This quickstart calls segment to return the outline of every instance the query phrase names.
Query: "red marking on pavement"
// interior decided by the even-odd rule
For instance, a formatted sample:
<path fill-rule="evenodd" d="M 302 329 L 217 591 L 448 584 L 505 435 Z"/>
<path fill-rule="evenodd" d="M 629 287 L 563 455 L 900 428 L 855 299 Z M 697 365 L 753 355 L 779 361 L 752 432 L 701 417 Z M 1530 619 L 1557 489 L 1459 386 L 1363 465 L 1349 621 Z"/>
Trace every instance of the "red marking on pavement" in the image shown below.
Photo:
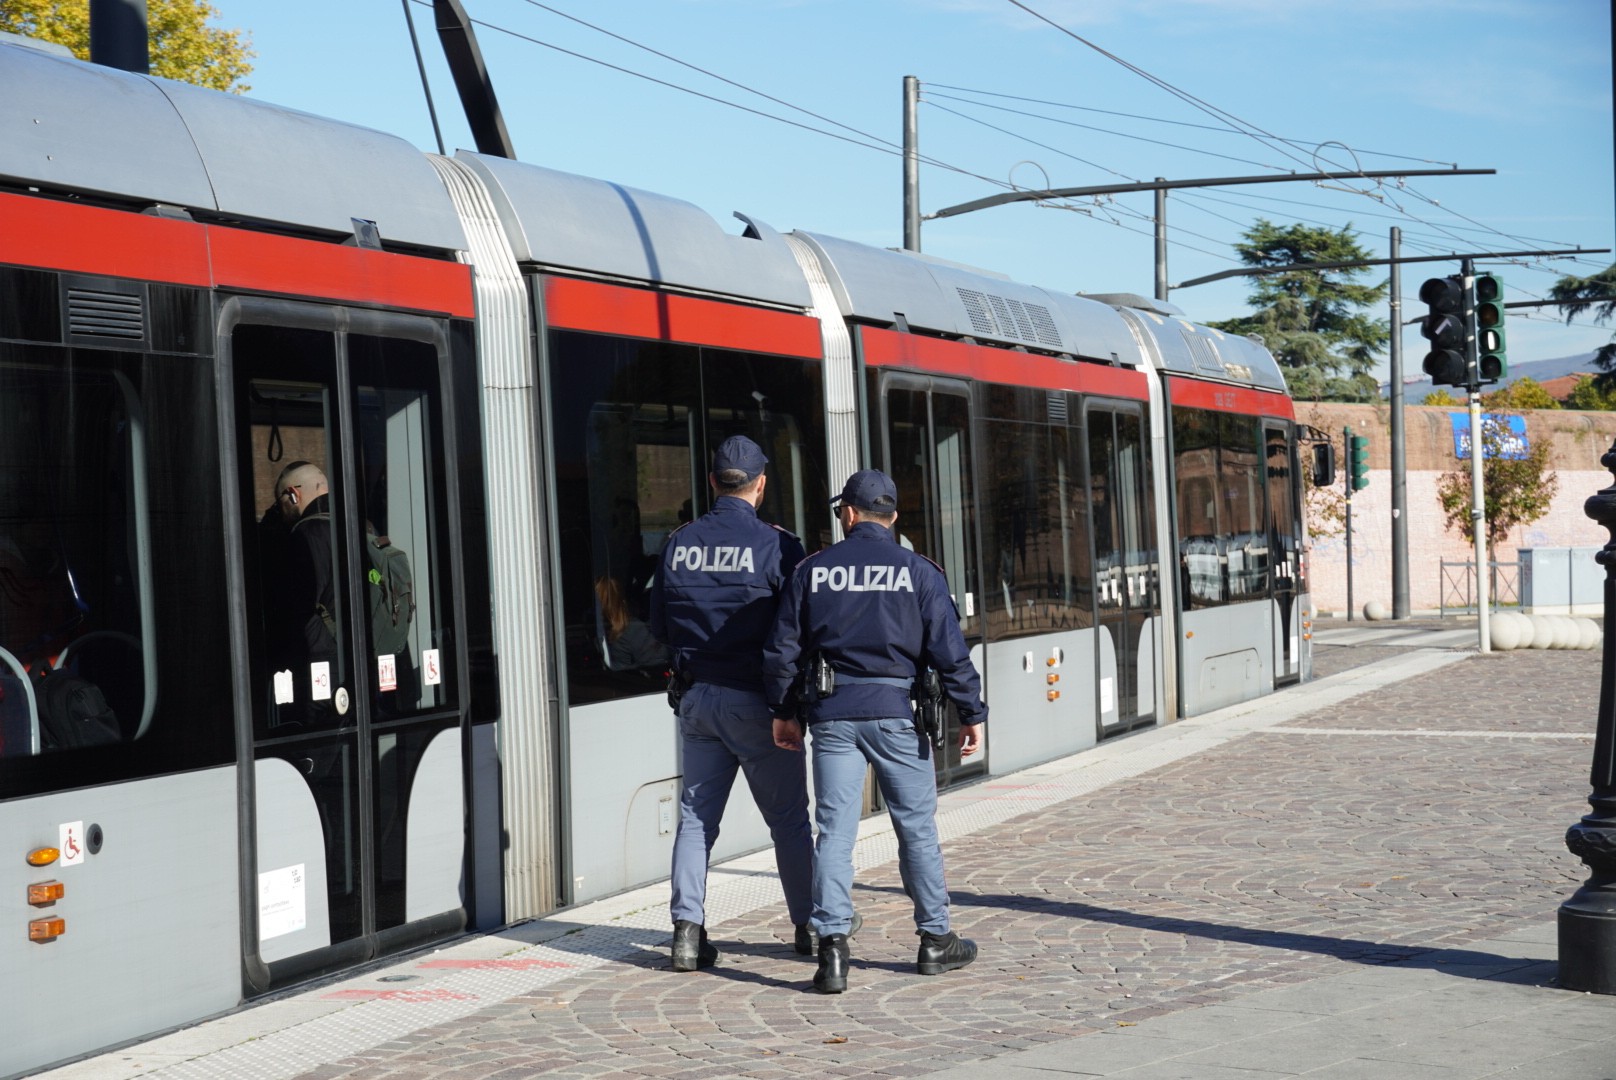
<path fill-rule="evenodd" d="M 415 966 L 422 968 L 463 970 L 468 969 L 520 970 L 543 969 L 572 969 L 575 965 L 561 961 L 538 959 L 439 959 L 421 963 Z"/>
<path fill-rule="evenodd" d="M 423 989 L 405 990 L 378 990 L 356 989 L 344 990 L 322 995 L 323 999 L 354 1001 L 378 1000 L 397 1001 L 412 1003 L 425 1003 L 445 1001 L 473 1001 L 478 1000 L 477 996 L 444 989 Z"/>

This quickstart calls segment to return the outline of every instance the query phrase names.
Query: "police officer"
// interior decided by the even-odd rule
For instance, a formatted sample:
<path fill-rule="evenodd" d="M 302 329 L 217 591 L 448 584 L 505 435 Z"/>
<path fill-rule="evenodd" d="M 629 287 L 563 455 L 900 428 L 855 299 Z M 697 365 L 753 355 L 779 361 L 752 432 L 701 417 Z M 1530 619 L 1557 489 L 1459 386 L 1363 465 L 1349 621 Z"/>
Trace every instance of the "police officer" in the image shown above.
<path fill-rule="evenodd" d="M 674 923 L 672 967 L 681 973 L 711 966 L 719 957 L 706 932 L 704 906 L 708 860 L 738 767 L 744 775 L 773 839 L 778 871 L 800 954 L 811 955 L 815 942 L 810 931 L 812 844 L 807 805 L 805 766 L 801 757 L 774 744 L 770 711 L 762 691 L 761 650 L 776 613 L 779 592 L 805 552 L 797 536 L 759 519 L 756 509 L 764 497 L 766 455 L 746 436 L 732 436 L 718 446 L 709 479 L 716 498 L 709 513 L 673 531 L 665 545 L 650 600 L 650 632 L 673 650 L 674 682 L 683 753 L 683 778 L 679 826 L 673 847 L 670 910 Z"/>
<path fill-rule="evenodd" d="M 987 712 L 943 572 L 936 564 L 894 541 L 897 495 L 893 479 L 876 469 L 854 473 L 834 502 L 846 539 L 799 563 L 780 601 L 779 615 L 764 652 L 764 674 L 778 746 L 801 751 L 804 721 L 812 733 L 817 842 L 813 883 L 813 919 L 821 935 L 815 988 L 829 994 L 846 990 L 854 849 L 867 763 L 873 767 L 899 841 L 899 867 L 921 940 L 917 960 L 919 974 L 932 975 L 968 965 L 976 956 L 976 944 L 951 931 L 943 863 L 935 822 L 937 794 L 930 740 L 915 729 L 910 687 L 923 667 L 935 668 L 961 719 L 961 755 L 975 754 Z M 799 675 L 827 663 L 831 672 L 800 686 Z"/>

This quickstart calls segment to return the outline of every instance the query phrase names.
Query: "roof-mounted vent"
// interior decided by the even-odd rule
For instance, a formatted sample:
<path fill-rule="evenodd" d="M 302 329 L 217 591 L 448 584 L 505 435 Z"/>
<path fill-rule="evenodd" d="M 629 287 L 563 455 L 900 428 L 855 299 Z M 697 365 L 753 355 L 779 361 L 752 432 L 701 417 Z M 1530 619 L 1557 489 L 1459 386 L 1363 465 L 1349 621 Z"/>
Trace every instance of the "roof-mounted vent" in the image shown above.
<path fill-rule="evenodd" d="M 1222 376 L 1226 374 L 1223 362 L 1218 352 L 1215 342 L 1205 336 L 1180 329 L 1196 368 L 1201 371 L 1211 375 Z"/>
<path fill-rule="evenodd" d="M 1062 348 L 1062 344 L 1056 324 L 1048 308 L 1042 305 L 1027 303 L 1016 299 L 959 287 L 955 287 L 974 330 L 979 333 L 1005 339 L 1014 339 L 1056 349 Z"/>

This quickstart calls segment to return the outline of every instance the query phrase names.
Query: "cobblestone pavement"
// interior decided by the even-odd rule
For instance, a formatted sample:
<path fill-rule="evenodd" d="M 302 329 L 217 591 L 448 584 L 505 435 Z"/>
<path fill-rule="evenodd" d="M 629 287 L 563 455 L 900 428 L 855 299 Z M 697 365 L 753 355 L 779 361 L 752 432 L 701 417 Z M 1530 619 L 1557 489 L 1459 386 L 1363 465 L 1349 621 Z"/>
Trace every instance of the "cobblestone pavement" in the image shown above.
<path fill-rule="evenodd" d="M 864 917 L 849 993 L 833 998 L 804 991 L 813 963 L 792 955 L 779 936 L 784 911 L 777 905 L 713 928 L 725 958 L 710 972 L 676 976 L 659 949 L 609 965 L 308 1073 L 311 1078 L 511 1077 L 549 1071 L 570 1076 L 757 1077 L 920 1075 L 1325 976 L 1465 945 L 1546 918 L 1586 875 L 1561 842 L 1565 827 L 1584 814 L 1599 661 L 1595 653 L 1522 652 L 1470 658 L 1420 678 L 1366 695 L 957 840 L 946 851 L 958 930 L 982 943 L 982 958 L 970 969 L 929 980 L 913 975 L 913 925 L 893 865 L 861 874 L 855 898 Z"/>
<path fill-rule="evenodd" d="M 708 916 L 723 959 L 710 971 L 676 975 L 667 964 L 666 887 L 640 891 L 577 933 L 524 949 L 523 926 L 397 970 L 414 974 L 357 978 L 237 1015 L 242 1027 L 214 1034 L 212 1057 L 185 1033 L 60 1071 L 63 1078 L 302 1076 L 307 1080 L 507 1080 L 518 1077 L 831 1077 L 1119 1075 L 1139 1080 L 1253 1080 L 1306 1073 L 1322 1080 L 1492 1076 L 1616 1080 L 1616 1000 L 1553 988 L 1553 913 L 1587 876 L 1562 845 L 1565 829 L 1585 813 L 1600 668 L 1599 653 L 1531 651 L 1483 655 L 1395 647 L 1385 659 L 1238 709 L 1107 744 L 1099 750 L 948 794 L 940 826 L 983 813 L 943 832 L 956 928 L 983 947 L 974 966 L 931 979 L 914 974 L 914 924 L 878 819 L 861 839 L 855 901 L 864 917 L 848 993 L 823 997 L 808 989 L 814 961 L 793 954 L 785 912 L 762 855 L 714 869 L 717 892 L 750 872 L 763 899 Z M 377 984 L 456 964 L 526 973 L 493 992 L 462 982 Z M 445 1002 L 442 1018 L 416 1012 L 365 1042 L 355 1030 L 382 1031 L 388 1011 Z M 291 1010 L 257 1032 L 250 1025 L 276 1007 Z M 1211 1030 L 1228 1044 L 1203 1050 Z M 332 1052 L 308 1044 L 334 1034 Z"/>

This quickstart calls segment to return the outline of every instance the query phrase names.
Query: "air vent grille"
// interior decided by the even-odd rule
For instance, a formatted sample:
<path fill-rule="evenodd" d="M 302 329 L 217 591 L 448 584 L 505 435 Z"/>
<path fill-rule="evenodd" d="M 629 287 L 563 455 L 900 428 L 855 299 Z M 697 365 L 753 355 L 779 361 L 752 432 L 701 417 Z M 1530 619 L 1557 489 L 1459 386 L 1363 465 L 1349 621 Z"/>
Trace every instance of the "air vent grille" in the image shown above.
<path fill-rule="evenodd" d="M 114 338 L 128 340 L 142 340 L 145 336 L 144 315 L 142 299 L 139 295 L 126 295 L 79 288 L 68 288 L 68 331 L 72 336 Z"/>
<path fill-rule="evenodd" d="M 1014 339 L 1055 349 L 1061 348 L 1062 344 L 1056 324 L 1049 309 L 1042 305 L 1026 303 L 1012 298 L 956 287 L 969 319 L 976 333 L 1004 339 Z"/>
<path fill-rule="evenodd" d="M 1180 330 L 1190 352 L 1192 360 L 1198 370 L 1208 374 L 1221 376 L 1225 374 L 1224 366 L 1215 344 L 1212 340 L 1201 335 Z"/>
<path fill-rule="evenodd" d="M 1066 423 L 1068 419 L 1068 413 L 1067 394 L 1062 391 L 1046 391 L 1046 398 L 1047 418 L 1051 423 L 1062 424 Z"/>

